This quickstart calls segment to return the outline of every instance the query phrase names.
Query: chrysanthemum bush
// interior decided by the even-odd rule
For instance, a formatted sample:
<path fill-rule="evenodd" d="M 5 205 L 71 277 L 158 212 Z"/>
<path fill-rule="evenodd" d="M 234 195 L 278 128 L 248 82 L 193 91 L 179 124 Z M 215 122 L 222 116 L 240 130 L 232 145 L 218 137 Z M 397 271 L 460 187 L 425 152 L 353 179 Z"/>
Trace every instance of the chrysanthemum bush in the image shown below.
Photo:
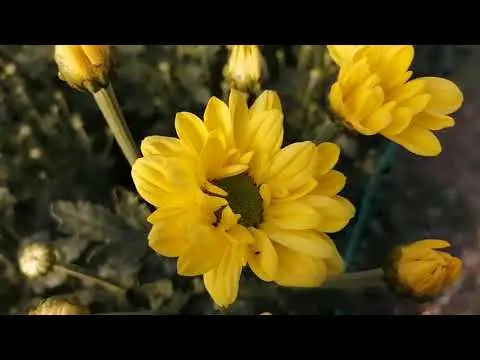
<path fill-rule="evenodd" d="M 115 191 L 115 212 L 85 203 L 55 203 L 52 210 L 61 230 L 73 238 L 62 248 L 56 240 L 47 245 L 24 243 L 18 256 L 20 269 L 28 269 L 29 282 L 60 274 L 94 284 L 112 296 L 116 305 L 108 309 L 119 311 L 132 311 L 147 307 L 161 313 L 179 313 L 192 294 L 206 290 L 211 304 L 224 310 L 255 299 L 242 296 L 242 287 L 253 281 L 268 294 L 270 290 L 303 288 L 312 291 L 311 302 L 321 301 L 321 289 L 338 289 L 348 295 L 352 289 L 388 284 L 390 291 L 415 297 L 436 296 L 457 280 L 461 272 L 461 260 L 437 249 L 449 247 L 448 241 L 428 240 L 391 250 L 381 267 L 365 266 L 366 271 L 352 272 L 343 259 L 345 247 L 355 241 L 344 228 L 357 226 L 362 196 L 344 196 L 355 182 L 366 180 L 349 176 L 348 166 L 340 170 L 339 162 L 360 161 L 354 154 L 344 155 L 352 141 L 359 147 L 371 135 L 382 134 L 387 140 L 376 147 L 400 145 L 415 156 L 435 156 L 441 152 L 440 142 L 432 132 L 454 126 L 452 115 L 461 105 L 464 98 L 460 90 L 451 80 L 433 77 L 416 78 L 410 68 L 415 53 L 413 45 L 338 45 L 297 47 L 297 71 L 282 71 L 286 66 L 284 49 L 254 45 L 230 46 L 215 56 L 225 56 L 214 69 L 210 51 L 200 57 L 196 87 L 211 81 L 211 71 L 225 75 L 222 99 L 220 82 L 201 104 L 184 100 L 178 90 L 184 62 L 191 66 L 194 51 L 189 57 L 180 54 L 174 62 L 166 56 L 158 62 L 159 82 L 166 86 L 172 106 L 171 122 L 175 135 L 165 126 L 155 127 L 161 131 L 141 130 L 145 137 L 138 140 L 130 133 L 135 120 L 124 116 L 123 104 L 128 94 L 122 91 L 117 99 L 113 88 L 121 88 L 123 77 L 112 77 L 114 70 L 112 56 L 122 54 L 106 45 L 56 45 L 55 50 L 60 78 L 77 90 L 84 90 L 98 107 L 125 158 L 131 163 L 132 187 L 149 207 L 131 193 Z M 185 278 L 196 280 L 190 294 L 175 289 L 175 283 Z M 84 259 L 101 259 L 93 273 Z M 93 295 L 76 297 L 76 303 L 88 303 Z M 107 242 L 92 251 L 89 240 Z M 76 237 L 80 245 L 74 255 L 70 249 Z M 154 100 L 166 101 L 163 87 Z M 139 280 L 147 267 L 149 281 Z M 60 309 L 49 309 L 47 313 L 65 313 Z M 253 307 L 257 313 L 273 310 Z M 88 156 L 94 156 L 95 150 L 88 146 Z M 95 229 L 86 219 L 100 223 Z M 87 133 L 82 130 L 81 137 L 88 139 Z M 406 244 L 417 239 L 405 239 Z M 42 269 L 33 268 L 42 263 Z"/>

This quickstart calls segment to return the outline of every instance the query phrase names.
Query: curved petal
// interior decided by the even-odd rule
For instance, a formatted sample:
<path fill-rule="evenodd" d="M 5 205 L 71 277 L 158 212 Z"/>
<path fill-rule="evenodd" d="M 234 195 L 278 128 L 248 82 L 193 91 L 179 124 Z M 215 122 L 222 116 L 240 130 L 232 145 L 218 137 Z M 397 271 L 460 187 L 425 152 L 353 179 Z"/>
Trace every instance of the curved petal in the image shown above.
<path fill-rule="evenodd" d="M 224 253 L 222 258 L 217 267 L 204 274 L 204 283 L 208 292 L 214 301 L 218 306 L 225 307 L 229 306 L 236 300 L 238 293 L 239 283 L 244 261 L 246 254 L 245 245 L 241 244 L 230 244 Z"/>
<path fill-rule="evenodd" d="M 403 132 L 397 135 L 393 136 L 385 136 L 388 138 L 404 147 L 411 152 L 418 155 L 423 156 L 435 156 L 439 155 L 442 149 L 440 142 L 436 136 L 429 130 L 419 126 L 413 124 Z"/>
<path fill-rule="evenodd" d="M 325 174 L 329 171 L 335 166 L 339 159 L 340 155 L 340 148 L 337 144 L 333 143 L 322 143 L 316 146 L 316 154 L 317 160 L 316 158 L 315 176 L 318 177 Z"/>
<path fill-rule="evenodd" d="M 321 195 L 330 197 L 335 195 L 339 193 L 344 187 L 346 183 L 346 176 L 342 173 L 338 171 L 334 170 L 330 170 L 330 171 L 323 175 L 317 178 L 317 185 L 315 189 L 310 193 L 313 195 Z"/>
<path fill-rule="evenodd" d="M 271 241 L 268 237 L 266 233 L 261 230 L 258 230 L 254 228 L 249 228 L 250 231 L 254 239 L 254 243 L 250 247 L 247 256 L 247 260 L 249 265 L 252 270 L 261 280 L 269 282 L 274 280 L 278 267 L 278 260 L 276 251 Z"/>
<path fill-rule="evenodd" d="M 300 200 L 292 200 L 294 201 L 282 202 L 275 202 L 265 209 L 264 219 L 265 223 L 270 223 L 282 229 L 303 230 L 314 229 L 319 225 L 322 219 L 320 214 L 311 206 L 307 202 L 303 202 Z"/>
<path fill-rule="evenodd" d="M 452 117 L 445 115 L 440 115 L 424 111 L 416 115 L 413 119 L 413 123 L 421 127 L 426 128 L 430 130 L 441 130 L 445 128 L 449 128 L 455 126 L 455 121 Z"/>
<path fill-rule="evenodd" d="M 321 233 L 311 230 L 285 230 L 271 224 L 262 224 L 262 229 L 266 232 L 269 238 L 275 242 L 302 254 L 318 258 L 327 258 L 332 256 L 333 251 L 329 243 L 325 239 Z"/>
<path fill-rule="evenodd" d="M 241 149 L 245 148 L 244 144 L 246 137 L 248 126 L 249 116 L 248 112 L 247 99 L 247 95 L 239 90 L 232 89 L 229 96 L 229 105 L 230 117 L 233 123 L 233 133 L 235 141 L 237 146 Z"/>
<path fill-rule="evenodd" d="M 352 59 L 354 55 L 357 51 L 366 45 L 327 45 L 327 47 L 330 57 L 334 60 L 336 64 L 340 66 L 346 62 Z"/>
<path fill-rule="evenodd" d="M 463 102 L 463 94 L 456 84 L 449 80 L 436 77 L 421 77 L 423 78 L 418 78 L 426 83 L 424 91 L 432 96 L 427 105 L 426 110 L 441 115 L 447 115 L 456 111 L 459 109 Z"/>
<path fill-rule="evenodd" d="M 223 136 L 229 145 L 233 139 L 233 125 L 231 116 L 230 111 L 227 105 L 222 101 L 216 97 L 211 97 L 207 104 L 204 114 L 204 122 L 206 127 L 209 132 L 216 130 L 222 132 Z"/>
<path fill-rule="evenodd" d="M 148 236 L 148 243 L 151 248 L 157 253 L 166 257 L 177 257 L 183 254 L 186 250 L 188 246 L 188 242 L 186 236 L 180 232 L 175 233 L 171 231 L 171 226 L 165 226 L 164 222 L 159 224 L 154 224 Z"/>
<path fill-rule="evenodd" d="M 191 113 L 185 112 L 177 113 L 175 120 L 175 128 L 178 136 L 182 143 L 187 147 L 199 154 L 202 150 L 208 136 L 208 132 L 203 121 L 195 115 Z"/>
<path fill-rule="evenodd" d="M 273 110 L 273 109 L 277 110 L 282 111 L 281 101 L 278 95 L 275 91 L 267 90 L 261 93 L 259 97 L 255 100 L 254 104 L 250 107 L 249 111 L 250 117 L 257 113 L 269 110 Z"/>
<path fill-rule="evenodd" d="M 141 151 L 144 156 L 154 155 L 158 155 L 167 157 L 180 155 L 185 149 L 179 139 L 170 137 L 162 136 L 148 136 L 142 141 L 141 146 Z"/>
<path fill-rule="evenodd" d="M 281 150 L 273 159 L 271 165 L 266 174 L 264 183 L 266 183 L 271 187 L 274 197 L 277 189 L 283 192 L 297 188 L 301 186 L 305 183 L 312 177 L 314 169 L 315 151 L 315 145 L 310 142 L 302 142 L 289 145 Z"/>
<path fill-rule="evenodd" d="M 190 276 L 195 276 L 207 273 L 209 271 L 218 265 L 228 248 L 229 243 L 222 232 L 212 229 L 207 226 L 195 225 L 191 224 L 188 235 L 189 245 L 185 252 L 178 258 L 177 267 L 177 271 L 179 275 Z"/>
<path fill-rule="evenodd" d="M 305 197 L 305 201 L 317 211 L 321 217 L 321 220 L 319 224 L 316 228 L 316 230 L 329 233 L 334 232 L 338 232 L 346 226 L 355 213 L 355 209 L 351 203 L 347 199 L 337 196 L 333 198 L 317 195 L 309 195 Z"/>
<path fill-rule="evenodd" d="M 324 261 L 318 258 L 314 258 L 304 254 L 299 253 L 279 244 L 275 244 L 275 248 L 278 258 L 278 270 L 274 281 L 282 286 L 295 287 L 313 287 L 320 286 L 325 280 L 327 276 L 327 270 Z"/>

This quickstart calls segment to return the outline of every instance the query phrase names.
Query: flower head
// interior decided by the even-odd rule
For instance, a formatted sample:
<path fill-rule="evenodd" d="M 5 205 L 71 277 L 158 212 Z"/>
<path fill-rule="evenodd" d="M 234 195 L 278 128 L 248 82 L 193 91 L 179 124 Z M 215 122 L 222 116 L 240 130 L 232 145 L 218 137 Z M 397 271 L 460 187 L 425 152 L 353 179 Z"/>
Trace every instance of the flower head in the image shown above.
<path fill-rule="evenodd" d="M 33 308 L 29 311 L 28 315 L 89 315 L 89 310 L 85 307 L 67 300 L 52 298 L 48 298 L 40 303 L 39 305 Z"/>
<path fill-rule="evenodd" d="M 93 93 L 108 85 L 108 77 L 110 69 L 110 45 L 55 45 L 54 57 L 59 69 L 59 77 L 66 82 L 72 87 L 78 90 L 88 90 Z"/>
<path fill-rule="evenodd" d="M 416 296 L 435 296 L 455 282 L 460 277 L 462 266 L 462 261 L 458 258 L 438 249 L 448 248 L 451 245 L 447 242 L 442 240 L 433 240 L 429 239 L 419 241 L 399 249 L 393 264 L 393 275 L 395 282 L 410 293 Z"/>
<path fill-rule="evenodd" d="M 134 163 L 132 170 L 133 179 L 140 196 L 158 208 L 148 219 L 153 226 L 149 235 L 149 244 L 157 253 L 170 257 L 178 257 L 177 266 L 179 274 L 189 276 L 203 275 L 205 286 L 217 305 L 226 307 L 236 300 L 242 270 L 247 264 L 260 279 L 288 286 L 320 286 L 328 275 L 340 273 L 343 269 L 343 263 L 332 240 L 325 234 L 341 230 L 354 214 L 354 208 L 350 202 L 337 194 L 345 185 L 345 175 L 332 169 L 339 157 L 339 146 L 329 143 L 316 145 L 311 142 L 294 143 L 282 149 L 283 131 L 283 115 L 279 98 L 275 92 L 265 90 L 249 109 L 245 94 L 232 89 L 228 105 L 214 96 L 209 100 L 202 120 L 192 113 L 182 112 L 177 114 L 175 124 L 178 138 L 155 136 L 145 138 L 141 147 L 143 156 Z"/>
<path fill-rule="evenodd" d="M 20 250 L 18 258 L 19 268 L 24 275 L 30 278 L 34 278 L 45 275 L 52 269 L 56 261 L 56 256 L 54 248 L 50 245 L 42 243 L 32 243 L 25 246 Z"/>
<path fill-rule="evenodd" d="M 412 73 L 409 69 L 414 56 L 414 47 L 410 45 L 331 45 L 327 47 L 332 58 L 340 67 L 338 78 L 330 90 L 329 101 L 333 110 L 346 123 L 360 133 L 366 135 L 380 134 L 399 144 L 415 154 L 425 156 L 435 156 L 441 152 L 441 144 L 432 131 L 440 130 L 454 125 L 454 119 L 448 115 L 458 110 L 463 101 L 463 94 L 454 83 L 446 79 L 435 77 L 423 77 L 411 80 Z"/>
<path fill-rule="evenodd" d="M 256 45 L 231 45 L 231 50 L 226 69 L 227 79 L 232 83 L 233 87 L 239 90 L 244 91 L 251 89 L 260 80 L 262 67 L 262 56 L 259 47 Z"/>

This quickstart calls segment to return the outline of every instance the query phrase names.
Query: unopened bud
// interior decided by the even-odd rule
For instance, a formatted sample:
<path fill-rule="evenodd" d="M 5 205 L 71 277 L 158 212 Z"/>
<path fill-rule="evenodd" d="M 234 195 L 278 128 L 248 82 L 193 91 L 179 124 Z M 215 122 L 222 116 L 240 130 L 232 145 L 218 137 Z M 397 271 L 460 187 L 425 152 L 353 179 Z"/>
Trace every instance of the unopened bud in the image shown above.
<path fill-rule="evenodd" d="M 48 274 L 55 264 L 56 260 L 55 250 L 51 245 L 42 243 L 32 243 L 24 246 L 21 250 L 18 257 L 19 267 L 22 273 L 29 278 L 35 278 Z"/>
<path fill-rule="evenodd" d="M 409 245 L 400 248 L 394 255 L 393 261 L 387 274 L 389 282 L 399 291 L 415 297 L 429 297 L 438 295 L 444 290 L 453 284 L 460 276 L 462 269 L 462 260 L 444 251 L 439 250 L 451 246 L 447 241 L 441 240 L 428 239 L 415 242 Z"/>
<path fill-rule="evenodd" d="M 226 77 L 233 87 L 242 91 L 247 91 L 255 86 L 259 81 L 261 77 L 263 59 L 259 47 L 256 45 L 235 45 L 231 47 L 231 51 L 226 70 Z"/>
<path fill-rule="evenodd" d="M 110 56 L 110 45 L 56 45 L 54 57 L 59 69 L 59 77 L 66 82 L 72 87 L 78 90 L 87 90 L 93 93 L 97 92 L 101 88 L 108 86 L 109 80 L 109 73 L 111 65 Z"/>
<path fill-rule="evenodd" d="M 40 303 L 39 305 L 33 308 L 29 311 L 28 315 L 88 315 L 90 311 L 86 307 L 79 304 L 74 303 L 74 302 L 61 299 L 49 298 Z"/>

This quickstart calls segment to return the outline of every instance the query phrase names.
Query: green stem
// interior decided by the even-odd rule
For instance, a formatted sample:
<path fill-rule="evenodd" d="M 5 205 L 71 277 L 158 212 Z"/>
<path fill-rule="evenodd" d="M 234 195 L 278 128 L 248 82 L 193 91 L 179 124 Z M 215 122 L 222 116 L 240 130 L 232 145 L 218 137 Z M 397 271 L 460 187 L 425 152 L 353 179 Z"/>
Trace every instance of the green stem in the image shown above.
<path fill-rule="evenodd" d="M 107 88 L 103 88 L 93 94 L 94 98 L 104 117 L 115 138 L 128 162 L 132 165 L 139 156 L 139 152 L 127 125 L 111 84 Z"/>
<path fill-rule="evenodd" d="M 384 278 L 384 271 L 380 268 L 356 272 L 348 273 L 343 274 L 329 279 L 322 285 L 321 289 L 330 289 L 351 290 L 360 289 L 368 287 L 382 287 L 385 285 Z"/>
<path fill-rule="evenodd" d="M 90 282 L 101 286 L 110 291 L 119 295 L 125 295 L 126 290 L 121 287 L 101 278 L 86 273 L 85 270 L 75 265 L 71 264 L 65 265 L 57 264 L 54 265 L 54 269 L 62 272 L 66 274 L 77 278 L 83 281 Z"/>
<path fill-rule="evenodd" d="M 343 129 L 342 126 L 333 121 L 329 119 L 326 119 L 325 123 L 319 132 L 319 135 L 316 136 L 315 141 L 317 143 L 321 143 L 329 141 L 333 141 L 340 133 Z"/>

